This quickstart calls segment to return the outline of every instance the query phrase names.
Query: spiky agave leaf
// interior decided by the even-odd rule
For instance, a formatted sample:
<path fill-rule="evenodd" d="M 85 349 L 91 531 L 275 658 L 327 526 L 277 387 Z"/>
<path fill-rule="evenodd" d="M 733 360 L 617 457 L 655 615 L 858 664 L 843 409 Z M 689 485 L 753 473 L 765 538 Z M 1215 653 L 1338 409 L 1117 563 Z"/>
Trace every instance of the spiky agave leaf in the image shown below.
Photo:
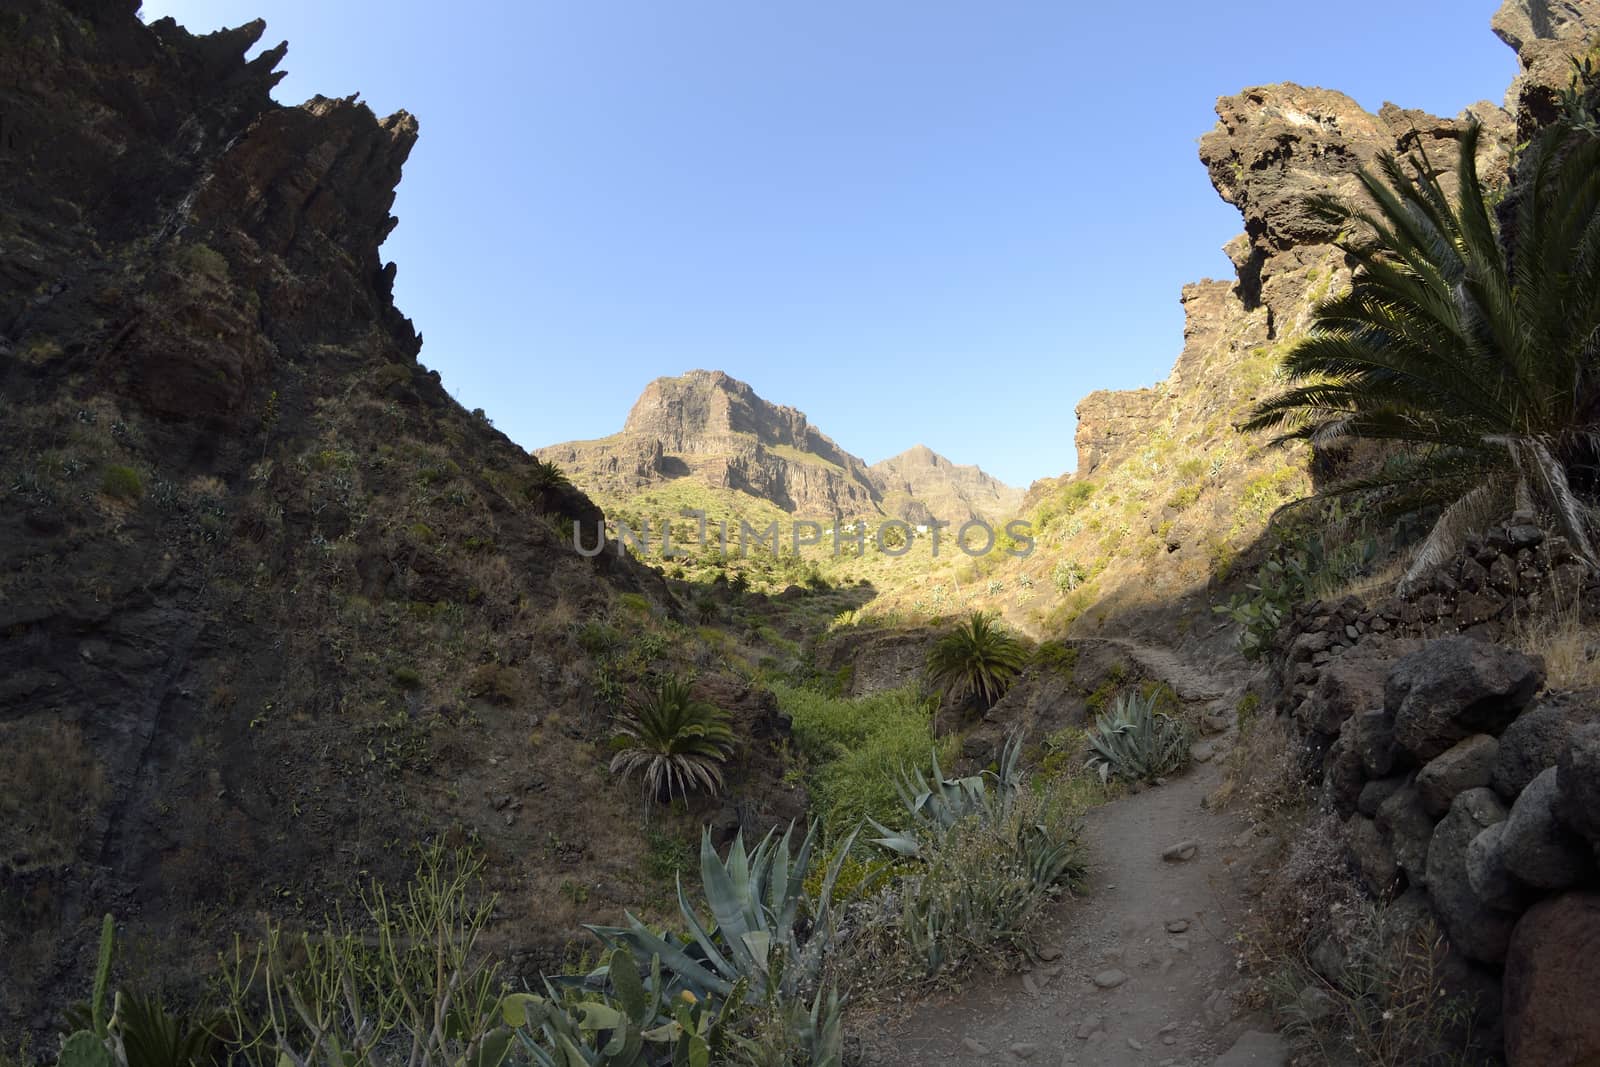
<path fill-rule="evenodd" d="M 1147 780 L 1169 774 L 1188 764 L 1192 731 L 1185 722 L 1155 711 L 1156 695 L 1125 692 L 1118 696 L 1109 711 L 1101 715 L 1087 735 L 1091 753 L 1084 766 L 1097 771 L 1103 783 L 1107 783 L 1112 775 L 1131 781 Z"/>

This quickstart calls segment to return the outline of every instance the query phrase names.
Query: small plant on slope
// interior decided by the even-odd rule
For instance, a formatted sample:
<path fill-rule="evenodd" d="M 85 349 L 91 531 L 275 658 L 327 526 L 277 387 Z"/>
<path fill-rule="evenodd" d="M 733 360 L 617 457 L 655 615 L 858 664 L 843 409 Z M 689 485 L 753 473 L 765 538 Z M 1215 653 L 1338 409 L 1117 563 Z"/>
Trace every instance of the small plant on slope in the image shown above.
<path fill-rule="evenodd" d="M 1187 765 L 1193 736 L 1191 728 L 1183 721 L 1155 711 L 1160 695 L 1153 691 L 1149 693 L 1124 692 L 1118 695 L 1110 711 L 1101 715 L 1087 734 L 1091 755 L 1084 765 L 1098 772 L 1103 783 L 1114 775 L 1127 781 L 1145 781 L 1173 773 Z"/>
<path fill-rule="evenodd" d="M 929 653 L 927 671 L 930 683 L 947 697 L 960 701 L 976 699 L 984 710 L 991 707 L 1005 692 L 1022 671 L 1028 660 L 1027 648 L 991 615 L 983 612 L 975 612 L 938 640 Z"/>
<path fill-rule="evenodd" d="M 627 778 L 638 772 L 644 781 L 646 801 L 671 798 L 674 792 L 686 798 L 691 791 L 703 790 L 713 795 L 720 791 L 723 781 L 721 766 L 731 753 L 733 736 L 726 713 L 706 702 L 694 699 L 690 684 L 672 675 L 631 705 L 616 734 L 622 746 L 612 760 L 610 770 Z"/>

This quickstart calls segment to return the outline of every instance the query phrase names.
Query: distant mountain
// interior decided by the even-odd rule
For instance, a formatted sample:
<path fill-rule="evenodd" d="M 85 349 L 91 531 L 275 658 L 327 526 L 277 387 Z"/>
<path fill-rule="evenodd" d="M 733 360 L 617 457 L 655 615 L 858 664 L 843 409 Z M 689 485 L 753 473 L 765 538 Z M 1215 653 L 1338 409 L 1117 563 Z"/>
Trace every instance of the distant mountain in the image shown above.
<path fill-rule="evenodd" d="M 920 444 L 905 452 L 872 465 L 869 472 L 882 493 L 882 506 L 888 513 L 915 523 L 926 523 L 932 518 L 960 521 L 969 516 L 1006 520 L 1014 517 L 1024 495 L 1023 490 L 1006 485 L 974 465 L 958 465 Z"/>
<path fill-rule="evenodd" d="M 536 450 L 538 457 L 561 466 L 576 484 L 604 499 L 625 502 L 636 493 L 680 479 L 692 478 L 715 490 L 727 490 L 764 501 L 792 514 L 819 517 L 889 516 L 920 524 L 933 519 L 960 522 L 972 517 L 1006 518 L 1023 495 L 973 466 L 958 466 L 922 446 L 870 467 L 813 426 L 801 411 L 761 399 L 750 386 L 720 371 L 695 370 L 679 377 L 661 377 L 648 385 L 628 414 L 622 431 L 605 438 L 554 445 Z"/>

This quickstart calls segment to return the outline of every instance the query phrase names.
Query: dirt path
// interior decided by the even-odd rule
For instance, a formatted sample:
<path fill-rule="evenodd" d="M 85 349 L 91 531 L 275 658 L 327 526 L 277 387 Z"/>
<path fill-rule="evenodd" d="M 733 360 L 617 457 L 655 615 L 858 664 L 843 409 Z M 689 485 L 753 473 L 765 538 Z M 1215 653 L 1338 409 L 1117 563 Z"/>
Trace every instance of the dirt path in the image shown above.
<path fill-rule="evenodd" d="M 1073 638 L 1075 644 L 1097 643 L 1113 645 L 1122 650 L 1147 673 L 1168 683 L 1185 702 L 1218 701 L 1225 697 L 1232 677 L 1213 668 L 1202 668 L 1190 663 L 1169 649 L 1145 644 L 1131 639 L 1115 637 Z"/>
<path fill-rule="evenodd" d="M 1240 1017 L 1235 1001 L 1241 987 L 1231 940 L 1242 912 L 1239 877 L 1257 849 L 1246 825 L 1237 816 L 1207 812 L 1201 801 L 1221 781 L 1220 759 L 1212 758 L 1181 778 L 1093 810 L 1086 819 L 1086 836 L 1094 868 L 1082 896 L 1059 907 L 1037 940 L 1050 960 L 1019 976 L 981 977 L 961 992 L 921 1003 L 907 1017 L 888 1023 L 869 1061 L 894 1067 L 940 1064 L 986 1065 L 1023 1063 L 1123 1067 L 1276 1067 L 1286 1062 L 1282 1046 L 1262 1021 Z M 1194 692 L 1203 680 L 1212 691 L 1213 714 L 1225 709 L 1215 676 L 1206 677 L 1166 652 L 1116 642 L 1180 691 Z M 1209 742 L 1218 757 L 1233 742 L 1231 732 Z M 1192 845 L 1165 859 L 1169 848 Z"/>

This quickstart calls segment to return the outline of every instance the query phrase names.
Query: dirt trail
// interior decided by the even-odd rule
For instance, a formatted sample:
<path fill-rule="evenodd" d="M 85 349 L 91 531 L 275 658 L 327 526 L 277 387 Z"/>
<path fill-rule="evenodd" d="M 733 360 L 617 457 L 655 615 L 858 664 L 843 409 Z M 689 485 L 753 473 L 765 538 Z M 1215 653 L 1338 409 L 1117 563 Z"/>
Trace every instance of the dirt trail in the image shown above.
<path fill-rule="evenodd" d="M 1220 759 L 1212 757 L 1181 778 L 1093 810 L 1086 819 L 1086 838 L 1094 868 L 1081 896 L 1058 907 L 1036 942 L 1052 959 L 1019 976 L 981 977 L 957 994 L 923 1002 L 907 1017 L 888 1023 L 869 1061 L 894 1067 L 940 1064 L 1074 1064 L 1122 1067 L 1266 1067 L 1287 1062 L 1281 1045 L 1262 1020 L 1241 1018 L 1235 1002 L 1241 987 L 1231 940 L 1244 907 L 1238 881 L 1257 850 L 1245 823 L 1235 815 L 1210 813 L 1201 803 L 1221 779 Z M 1163 677 L 1181 693 L 1207 691 L 1213 713 L 1231 712 L 1216 674 L 1197 671 L 1168 651 L 1116 640 L 1150 672 Z M 1217 757 L 1234 741 L 1232 731 L 1208 742 Z M 1194 849 L 1168 859 L 1162 853 L 1186 842 Z"/>

